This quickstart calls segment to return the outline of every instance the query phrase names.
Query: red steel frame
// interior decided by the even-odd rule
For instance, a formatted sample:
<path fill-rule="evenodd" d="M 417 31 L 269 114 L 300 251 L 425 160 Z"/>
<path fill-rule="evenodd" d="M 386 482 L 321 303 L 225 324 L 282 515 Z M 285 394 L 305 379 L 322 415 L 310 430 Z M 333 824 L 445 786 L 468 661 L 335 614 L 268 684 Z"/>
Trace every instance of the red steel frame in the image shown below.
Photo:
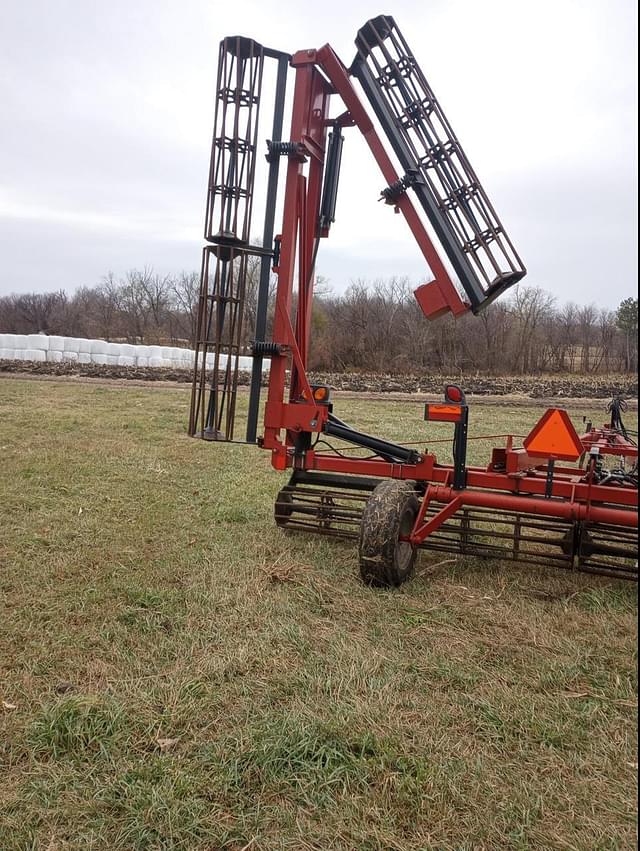
<path fill-rule="evenodd" d="M 296 453 L 293 447 L 301 433 L 322 433 L 328 418 L 328 407 L 315 402 L 306 371 L 309 346 L 313 284 L 313 268 L 318 239 L 328 234 L 318 231 L 327 130 L 331 126 L 357 126 L 362 133 L 389 186 L 400 178 L 349 78 L 349 73 L 328 44 L 320 49 L 297 52 L 290 63 L 296 69 L 290 138 L 299 154 L 289 154 L 280 251 L 273 336 L 281 354 L 272 355 L 262 446 L 272 452 L 272 465 L 279 470 L 290 468 L 411 480 L 424 483 L 427 489 L 409 541 L 418 544 L 462 506 L 483 506 L 487 508 L 637 528 L 638 493 L 633 487 L 599 486 L 594 479 L 595 461 L 591 460 L 585 468 L 555 466 L 555 459 L 531 458 L 524 449 L 514 448 L 510 437 L 504 449 L 496 449 L 487 468 L 469 467 L 465 489 L 453 489 L 453 467 L 438 464 L 434 455 L 425 452 L 416 464 L 325 455 L 309 449 Z M 429 319 L 451 310 L 457 316 L 469 309 L 459 294 L 408 194 L 397 198 L 397 208 L 403 214 L 436 280 L 417 290 L 416 297 Z M 595 448 L 601 453 L 636 458 L 638 449 L 611 428 L 594 429 L 580 438 L 586 458 Z M 347 109 L 338 119 L 329 119 L 330 98 L 337 93 Z M 295 329 L 291 317 L 297 260 L 298 300 Z M 425 524 L 426 509 L 435 502 L 444 507 Z M 290 359 L 289 399 L 285 403 L 286 370 Z M 308 177 L 303 172 L 308 157 Z M 548 461 L 554 461 L 551 477 Z"/>

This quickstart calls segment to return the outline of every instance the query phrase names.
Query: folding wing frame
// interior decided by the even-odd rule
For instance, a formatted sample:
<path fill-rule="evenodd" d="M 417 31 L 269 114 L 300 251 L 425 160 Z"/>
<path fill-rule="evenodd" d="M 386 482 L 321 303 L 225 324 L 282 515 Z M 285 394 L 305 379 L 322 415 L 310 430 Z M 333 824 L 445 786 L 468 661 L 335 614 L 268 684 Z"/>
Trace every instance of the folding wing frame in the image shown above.
<path fill-rule="evenodd" d="M 527 273 L 407 44 L 390 16 L 381 16 L 368 22 L 357 34 L 357 56 L 348 71 L 329 45 L 288 56 L 241 37 L 226 38 L 220 45 L 214 129 L 205 229 L 194 377 L 189 431 L 208 439 L 233 442 L 240 358 L 244 339 L 246 290 L 251 258 L 258 258 L 260 273 L 251 352 L 253 363 L 245 441 L 256 442 L 263 364 L 268 356 L 270 366 L 262 445 L 272 452 L 272 464 L 281 470 L 292 464 L 292 448 L 303 453 L 313 434 L 347 427 L 332 417 L 328 405 L 316 401 L 307 376 L 315 263 L 320 238 L 328 237 L 334 217 L 345 127 L 359 128 L 386 181 L 380 197 L 403 215 L 434 278 L 416 290 L 416 299 L 430 320 L 449 312 L 458 317 L 469 310 L 477 313 Z M 277 62 L 271 141 L 267 142 L 268 171 L 262 245 L 252 245 L 250 239 L 264 62 Z M 281 233 L 273 240 L 280 159 L 287 160 Z M 282 140 L 287 68 L 295 73 L 289 141 Z M 351 81 L 357 78 L 399 165 L 398 170 Z M 278 276 L 271 339 L 266 339 L 269 284 L 272 270 Z M 329 117 L 333 98 L 343 102 L 339 117 Z M 426 216 L 428 227 L 414 205 L 414 198 Z M 390 459 L 394 449 L 383 448 Z"/>

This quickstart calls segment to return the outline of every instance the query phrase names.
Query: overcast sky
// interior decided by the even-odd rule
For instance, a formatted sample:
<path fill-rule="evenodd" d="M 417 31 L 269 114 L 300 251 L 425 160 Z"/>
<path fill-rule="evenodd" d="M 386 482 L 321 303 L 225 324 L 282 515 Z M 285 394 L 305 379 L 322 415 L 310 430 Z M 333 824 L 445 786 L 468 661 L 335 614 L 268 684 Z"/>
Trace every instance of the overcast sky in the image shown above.
<path fill-rule="evenodd" d="M 244 35 L 289 52 L 330 42 L 347 65 L 353 60 L 355 31 L 369 18 L 383 12 L 395 17 L 530 272 L 525 281 L 553 292 L 558 298 L 611 306 L 636 292 L 637 168 L 636 3 L 629 0 L 420 0 L 400 0 L 382 7 L 360 0 L 307 4 L 286 0 L 273 3 L 239 0 L 0 0 L 0 293 L 96 285 L 105 274 L 148 265 L 163 273 L 198 269 L 213 115 L 213 99 L 218 43 L 226 35 Z M 322 242 L 317 269 L 340 292 L 354 279 L 406 274 L 417 285 L 430 276 L 402 218 L 377 201 L 383 182 L 356 128 L 346 132 L 336 225 L 330 239 Z"/>

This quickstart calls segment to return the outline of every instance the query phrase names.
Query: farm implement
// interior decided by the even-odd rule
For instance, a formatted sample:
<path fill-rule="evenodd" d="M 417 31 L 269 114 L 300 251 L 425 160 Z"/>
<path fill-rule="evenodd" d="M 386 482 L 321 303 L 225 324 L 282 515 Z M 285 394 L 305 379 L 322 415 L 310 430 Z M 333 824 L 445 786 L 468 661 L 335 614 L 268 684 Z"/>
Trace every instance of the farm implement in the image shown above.
<path fill-rule="evenodd" d="M 410 576 L 419 548 L 562 567 L 637 580 L 638 487 L 636 442 L 623 422 L 624 402 L 614 399 L 605 426 L 588 423 L 579 435 L 564 409 L 547 410 L 520 446 L 512 436 L 494 449 L 485 467 L 467 463 L 469 409 L 463 388 L 449 384 L 441 401 L 425 403 L 424 420 L 451 425 L 454 464 L 439 464 L 434 454 L 360 431 L 337 416 L 329 387 L 312 383 L 308 375 L 315 264 L 320 241 L 329 237 L 335 217 L 345 132 L 354 127 L 362 134 L 383 176 L 379 199 L 403 216 L 431 273 L 431 280 L 417 288 L 415 297 L 427 320 L 479 312 L 525 276 L 526 270 L 409 47 L 391 16 L 380 16 L 367 22 L 357 33 L 355 61 L 347 69 L 329 45 L 288 55 L 243 37 L 226 37 L 220 46 L 197 329 L 196 352 L 189 432 L 208 441 L 253 443 L 270 453 L 273 468 L 290 475 L 275 501 L 275 522 L 280 527 L 359 540 L 360 575 L 369 585 L 398 586 Z M 242 438 L 235 437 L 239 366 L 250 320 L 252 365 L 246 430 Z M 261 242 L 251 242 L 255 195 L 264 211 Z M 247 307 L 248 279 L 254 268 L 260 269 L 257 297 L 249 318 Z M 268 360 L 269 372 L 262 435 L 258 436 L 262 374 Z M 283 133 L 288 76 L 294 76 L 291 116 L 286 139 Z M 265 184 L 255 193 L 259 147 L 266 153 Z M 281 233 L 274 232 L 280 184 L 284 183 Z M 264 150 L 259 135 L 267 107 L 272 112 Z M 276 274 L 275 300 L 270 309 L 269 289 Z"/>

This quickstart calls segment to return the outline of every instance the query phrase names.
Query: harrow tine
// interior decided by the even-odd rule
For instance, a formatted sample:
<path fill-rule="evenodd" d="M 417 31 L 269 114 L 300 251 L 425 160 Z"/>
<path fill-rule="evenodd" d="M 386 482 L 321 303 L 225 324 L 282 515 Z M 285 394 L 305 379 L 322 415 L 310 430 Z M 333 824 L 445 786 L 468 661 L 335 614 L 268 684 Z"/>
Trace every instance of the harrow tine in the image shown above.
<path fill-rule="evenodd" d="M 560 568 L 616 578 L 638 580 L 636 530 L 604 524 L 574 524 L 569 521 L 511 512 L 496 514 L 495 510 L 472 507 L 462 510 L 445 522 L 420 545 L 421 549 L 482 558 L 509 560 L 524 564 L 543 566 L 553 565 Z M 318 483 L 296 483 L 295 479 L 281 490 L 275 504 L 275 523 L 286 529 L 352 540 L 359 538 L 362 513 L 371 493 L 370 482 L 358 486 L 356 476 L 350 489 L 342 479 L 339 488 L 331 488 L 329 478 L 325 477 Z M 427 518 L 437 512 L 437 507 L 430 507 L 425 514 Z"/>

